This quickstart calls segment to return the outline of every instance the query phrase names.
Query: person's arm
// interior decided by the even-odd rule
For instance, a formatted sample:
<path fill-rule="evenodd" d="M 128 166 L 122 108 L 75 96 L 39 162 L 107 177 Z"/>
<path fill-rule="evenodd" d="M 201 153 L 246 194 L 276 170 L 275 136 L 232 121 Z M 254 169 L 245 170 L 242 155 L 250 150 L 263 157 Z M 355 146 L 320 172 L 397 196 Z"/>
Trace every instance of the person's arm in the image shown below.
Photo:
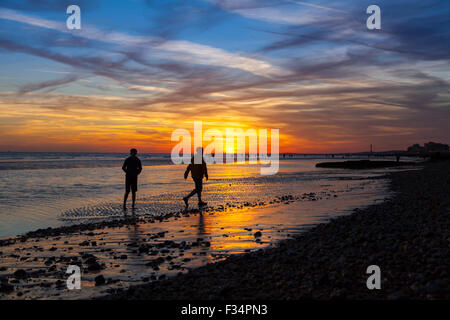
<path fill-rule="evenodd" d="M 125 160 L 122 167 L 122 169 L 126 174 L 127 170 L 126 171 L 127 168 L 127 160 Z"/>
<path fill-rule="evenodd" d="M 142 171 L 142 167 L 140 159 L 138 159 L 138 163 L 137 172 L 138 176 Z"/>
<path fill-rule="evenodd" d="M 191 170 L 191 164 L 189 164 L 186 169 L 185 173 L 184 174 L 184 179 L 187 179 L 188 175 Z"/>

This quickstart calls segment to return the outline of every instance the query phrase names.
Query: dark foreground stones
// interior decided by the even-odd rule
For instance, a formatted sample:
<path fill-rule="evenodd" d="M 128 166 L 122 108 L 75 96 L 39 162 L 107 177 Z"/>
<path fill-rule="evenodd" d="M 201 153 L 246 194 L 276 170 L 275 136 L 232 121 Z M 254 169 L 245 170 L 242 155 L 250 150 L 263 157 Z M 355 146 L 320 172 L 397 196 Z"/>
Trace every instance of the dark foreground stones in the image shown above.
<path fill-rule="evenodd" d="M 13 291 L 14 291 L 14 286 L 5 281 L 1 281 L 0 284 L 0 293 L 9 293 Z"/>
<path fill-rule="evenodd" d="M 280 242 L 276 248 L 263 249 L 243 255 L 234 255 L 224 261 L 204 266 L 170 279 L 148 283 L 108 295 L 105 299 L 259 299 L 450 299 L 450 162 L 427 164 L 423 170 L 413 170 L 389 174 L 393 196 L 389 200 L 362 210 L 356 210 L 350 215 L 335 218 L 328 223 L 320 224 L 296 238 Z M 381 290 L 369 290 L 365 284 L 369 276 L 366 272 L 369 265 L 378 265 L 381 270 Z"/>
<path fill-rule="evenodd" d="M 28 276 L 26 271 L 22 269 L 19 269 L 15 271 L 13 275 L 16 279 L 24 279 L 28 277 L 26 276 Z"/>
<path fill-rule="evenodd" d="M 106 281 L 103 275 L 98 275 L 100 276 L 95 277 L 95 285 L 98 286 L 103 285 L 107 282 Z"/>

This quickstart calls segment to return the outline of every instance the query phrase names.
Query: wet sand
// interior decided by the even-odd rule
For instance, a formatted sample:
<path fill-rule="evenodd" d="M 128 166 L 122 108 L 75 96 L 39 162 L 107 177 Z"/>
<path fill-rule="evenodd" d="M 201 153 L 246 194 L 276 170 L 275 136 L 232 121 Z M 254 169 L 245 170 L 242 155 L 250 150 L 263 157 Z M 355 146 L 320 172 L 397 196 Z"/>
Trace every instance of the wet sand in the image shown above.
<path fill-rule="evenodd" d="M 295 238 L 282 241 L 275 247 L 259 250 L 243 255 L 233 255 L 224 261 L 207 265 L 175 278 L 134 287 L 105 297 L 111 299 L 326 299 L 450 299 L 450 175 L 450 162 L 427 164 L 424 169 L 389 173 L 390 187 L 394 194 L 392 198 L 364 209 L 357 209 L 350 215 L 339 217 L 328 223 L 320 224 Z M 381 270 L 381 290 L 368 290 L 366 283 L 368 276 L 365 271 L 369 265 L 378 265 Z"/>
<path fill-rule="evenodd" d="M 278 241 L 292 237 L 310 228 L 318 222 L 327 220 L 337 215 L 348 213 L 350 209 L 361 205 L 362 197 L 367 205 L 382 200 L 386 185 L 385 180 L 376 178 L 362 181 L 347 182 L 347 187 L 339 191 L 322 186 L 324 191 L 299 194 L 291 194 L 275 198 L 270 201 L 246 202 L 239 204 L 221 205 L 200 211 L 196 209 L 184 210 L 158 216 L 136 216 L 130 211 L 121 219 L 37 230 L 18 237 L 0 240 L 0 299 L 87 299 L 100 296 L 136 285 L 161 281 L 204 265 L 224 260 L 233 255 L 246 253 L 276 245 Z M 82 271 L 82 290 L 68 290 L 66 286 L 68 265 L 79 265 Z"/>

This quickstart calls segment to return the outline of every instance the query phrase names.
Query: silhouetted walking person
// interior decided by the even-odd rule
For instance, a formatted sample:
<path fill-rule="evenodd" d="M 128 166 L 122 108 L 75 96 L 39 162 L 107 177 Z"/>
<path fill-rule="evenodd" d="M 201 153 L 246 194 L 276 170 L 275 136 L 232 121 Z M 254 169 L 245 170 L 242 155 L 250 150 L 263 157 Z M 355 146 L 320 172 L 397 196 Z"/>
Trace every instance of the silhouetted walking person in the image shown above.
<path fill-rule="evenodd" d="M 190 171 L 195 184 L 195 189 L 185 197 L 183 199 L 187 207 L 189 198 L 196 194 L 197 194 L 198 198 L 198 203 L 199 207 L 207 205 L 207 203 L 202 201 L 201 197 L 203 181 L 203 177 L 205 177 L 207 181 L 208 179 L 207 167 L 203 157 L 203 148 L 197 148 L 197 154 L 201 155 L 201 164 L 194 163 L 195 155 L 191 160 L 191 164 L 188 165 L 186 170 L 184 174 L 184 178 L 187 179 Z"/>
<path fill-rule="evenodd" d="M 142 167 L 140 159 L 136 155 L 138 151 L 134 148 L 130 150 L 130 156 L 125 160 L 123 164 L 122 169 L 126 174 L 125 185 L 126 188 L 124 196 L 123 209 L 126 210 L 126 205 L 129 193 L 131 188 L 132 196 L 132 208 L 134 208 L 135 204 L 137 188 L 137 176 L 142 172 Z"/>

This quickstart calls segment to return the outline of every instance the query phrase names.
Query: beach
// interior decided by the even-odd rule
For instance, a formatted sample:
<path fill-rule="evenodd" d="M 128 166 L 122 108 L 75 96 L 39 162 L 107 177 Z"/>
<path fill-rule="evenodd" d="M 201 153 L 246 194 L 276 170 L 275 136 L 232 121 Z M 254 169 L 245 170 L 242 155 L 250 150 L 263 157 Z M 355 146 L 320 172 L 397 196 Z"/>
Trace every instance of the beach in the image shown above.
<path fill-rule="evenodd" d="M 232 299 L 236 300 L 261 299 L 409 299 L 450 299 L 450 197 L 449 162 L 427 164 L 423 170 L 406 171 L 389 174 L 390 187 L 394 194 L 390 199 L 362 210 L 356 210 L 350 215 L 335 218 L 330 222 L 319 225 L 295 238 L 282 241 L 276 247 L 241 255 L 234 255 L 224 261 L 204 266 L 172 279 L 151 283 L 115 293 L 103 298 L 108 299 Z M 367 275 L 366 270 L 369 265 L 378 265 L 381 270 L 381 290 L 369 290 L 366 286 Z"/>
<path fill-rule="evenodd" d="M 139 191 L 137 210 L 122 211 L 120 207 L 121 190 L 116 193 L 116 202 L 106 202 L 101 191 L 93 193 L 82 193 L 82 197 L 73 196 L 66 206 L 76 203 L 76 207 L 70 210 L 60 201 L 58 215 L 47 214 L 44 221 L 53 221 L 55 225 L 23 232 L 11 237 L 0 237 L 0 299 L 89 299 L 150 282 L 160 281 L 211 263 L 225 260 L 229 257 L 275 246 L 278 242 L 302 233 L 318 223 L 328 221 L 336 216 L 348 214 L 354 209 L 381 202 L 388 196 L 385 174 L 391 169 L 381 169 L 356 171 L 341 169 L 325 169 L 313 167 L 318 160 L 297 160 L 281 161 L 280 174 L 270 177 L 261 177 L 254 173 L 258 170 L 248 165 L 219 166 L 211 168 L 210 179 L 205 186 L 205 198 L 209 204 L 200 211 L 195 202 L 186 210 L 181 200 L 184 193 L 190 190 L 192 181 L 162 185 L 155 175 L 152 181 L 141 180 L 144 187 Z M 168 175 L 171 180 L 179 179 L 176 173 L 185 169 L 179 166 L 157 165 L 143 166 L 146 174 Z M 70 265 L 80 266 L 82 290 L 67 290 L 66 281 L 68 277 L 67 270 Z M 45 211 L 41 204 L 49 200 L 34 198 L 34 206 L 18 206 L 12 211 L 26 219 L 34 209 Z M 29 170 L 27 165 L 27 169 L 15 170 L 16 175 L 31 176 L 31 183 L 35 183 L 36 176 L 54 174 L 54 169 L 35 169 Z M 85 184 L 93 179 L 81 175 L 77 180 L 61 185 L 60 189 L 72 190 L 73 184 L 84 182 L 86 190 L 91 191 L 93 186 Z M 114 165 L 95 169 L 108 178 L 118 171 Z M 61 168 L 56 171 L 60 176 L 72 173 L 71 168 Z M 80 174 L 91 174 L 90 168 L 85 168 L 80 164 Z M 63 190 L 59 196 L 64 199 L 67 193 Z M 43 192 L 48 199 L 53 195 L 49 192 Z M 158 189 L 168 191 L 161 194 L 156 194 Z M 403 170 L 407 168 L 397 168 L 393 171 Z M 84 201 L 93 205 L 82 205 Z"/>
<path fill-rule="evenodd" d="M 263 181 L 250 175 L 238 182 L 220 176 L 220 182 L 209 185 L 212 204 L 200 211 L 195 205 L 187 209 L 172 209 L 181 206 L 171 200 L 179 194 L 150 197 L 134 211 L 119 212 L 114 204 L 85 207 L 63 214 L 63 225 L 30 231 L 17 236 L 0 238 L 0 299 L 208 299 L 322 299 L 345 298 L 349 299 L 448 298 L 449 209 L 448 188 L 448 163 L 432 163 L 393 169 L 379 169 L 366 171 L 342 169 L 310 169 L 315 162 L 309 163 L 305 170 L 304 163 L 287 162 L 282 172 L 283 179 Z M 370 265 L 378 265 L 382 273 L 382 290 L 368 290 L 366 268 Z M 82 272 L 82 290 L 67 290 L 67 268 L 71 265 L 79 266 Z M 86 218 L 94 212 L 107 213 L 114 211 L 102 219 L 97 215 Z M 227 176 L 234 176 L 234 171 L 227 167 Z"/>

